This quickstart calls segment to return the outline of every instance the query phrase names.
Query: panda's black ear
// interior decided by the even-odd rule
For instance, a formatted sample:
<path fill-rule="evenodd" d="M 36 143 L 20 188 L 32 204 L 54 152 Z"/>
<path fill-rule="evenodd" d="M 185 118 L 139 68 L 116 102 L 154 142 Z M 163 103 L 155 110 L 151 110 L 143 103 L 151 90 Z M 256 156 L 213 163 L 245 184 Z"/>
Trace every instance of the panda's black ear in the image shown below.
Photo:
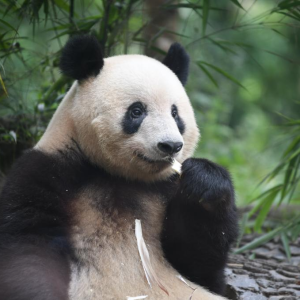
<path fill-rule="evenodd" d="M 97 76 L 102 68 L 104 64 L 103 56 L 101 51 L 101 47 L 99 43 L 95 37 L 88 35 L 74 35 L 67 43 L 62 51 L 60 62 L 60 68 L 63 74 L 77 80 L 83 80 L 88 78 L 92 76 Z"/>
<path fill-rule="evenodd" d="M 173 43 L 175 44 L 172 44 L 166 56 L 163 61 L 163 64 L 170 68 L 177 76 L 183 85 L 185 85 L 187 81 L 188 77 L 189 69 L 189 60 L 190 62 L 189 56 L 183 47 L 178 43 Z"/>

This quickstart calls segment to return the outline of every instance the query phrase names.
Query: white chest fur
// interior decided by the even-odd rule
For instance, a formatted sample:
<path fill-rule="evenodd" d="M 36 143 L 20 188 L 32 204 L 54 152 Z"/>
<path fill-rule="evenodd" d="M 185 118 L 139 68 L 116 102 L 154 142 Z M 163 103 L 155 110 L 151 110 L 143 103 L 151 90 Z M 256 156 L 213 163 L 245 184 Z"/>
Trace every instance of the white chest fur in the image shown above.
<path fill-rule="evenodd" d="M 147 295 L 147 299 L 198 300 L 225 299 L 207 292 L 203 289 L 192 284 L 196 291 L 177 278 L 178 273 L 164 260 L 159 238 L 161 229 L 163 211 L 163 206 L 159 200 L 145 201 L 145 207 L 152 205 L 146 218 L 142 218 L 144 237 L 149 251 L 152 264 L 160 279 L 168 291 L 169 296 L 154 283 L 151 288 L 147 282 L 138 251 L 134 228 L 134 219 L 139 216 L 118 212 L 117 210 L 104 213 L 96 209 L 87 195 L 82 195 L 76 204 L 74 212 L 74 224 L 72 228 L 72 241 L 76 256 L 79 260 L 71 262 L 71 280 L 69 290 L 70 300 L 126 300 L 127 295 L 133 297 Z"/>

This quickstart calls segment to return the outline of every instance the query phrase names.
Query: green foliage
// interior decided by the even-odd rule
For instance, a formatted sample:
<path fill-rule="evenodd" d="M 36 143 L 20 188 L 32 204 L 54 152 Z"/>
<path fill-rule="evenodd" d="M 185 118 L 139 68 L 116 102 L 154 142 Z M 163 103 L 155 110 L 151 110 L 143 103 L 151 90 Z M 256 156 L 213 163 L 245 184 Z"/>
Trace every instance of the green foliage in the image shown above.
<path fill-rule="evenodd" d="M 275 237 L 279 235 L 281 238 L 287 257 L 290 259 L 291 255 L 290 252 L 289 241 L 291 240 L 295 240 L 298 236 L 300 232 L 300 218 L 299 216 L 285 223 L 262 235 L 255 239 L 251 242 L 247 244 L 235 251 L 236 254 L 239 254 L 245 251 L 253 249 L 258 247 L 261 245 L 266 243 L 271 240 Z"/>
<path fill-rule="evenodd" d="M 245 88 L 238 80 L 220 68 L 214 65 L 208 63 L 204 61 L 198 61 L 197 63 L 198 65 L 205 73 L 214 84 L 218 87 L 218 85 L 214 78 L 207 69 L 203 65 L 207 66 L 225 77 L 226 78 L 230 80 L 234 83 L 238 85 L 243 88 Z"/>
<path fill-rule="evenodd" d="M 136 34 L 142 24 L 142 20 L 132 22 L 133 18 L 130 18 L 135 8 L 142 2 L 137 0 L 119 1 L 104 1 L 97 3 L 86 1 L 79 1 L 51 0 L 26 0 L 22 1 L 0 1 L 0 13 L 3 17 L 0 23 L 0 83 L 4 93 L 0 92 L 0 117 L 10 114 L 15 115 L 29 116 L 34 125 L 25 133 L 10 125 L 6 130 L 5 134 L 0 135 L 0 140 L 7 141 L 8 132 L 13 130 L 17 135 L 19 141 L 29 140 L 32 144 L 39 139 L 54 111 L 71 83 L 70 79 L 61 76 L 58 67 L 58 63 L 61 50 L 67 38 L 73 34 L 88 33 L 95 35 L 99 40 L 106 55 L 110 55 L 111 52 L 117 53 L 118 45 L 123 44 L 125 53 L 129 42 L 129 27 L 138 27 Z M 43 111 L 37 110 L 38 104 L 44 105 Z M 36 131 L 33 127 L 39 128 Z"/>
<path fill-rule="evenodd" d="M 284 125 L 288 130 L 287 132 L 291 140 L 285 150 L 279 163 L 264 179 L 260 184 L 265 185 L 268 183 L 277 182 L 277 184 L 269 188 L 252 201 L 257 203 L 249 213 L 247 218 L 250 218 L 254 213 L 258 212 L 254 225 L 254 230 L 260 231 L 267 216 L 273 204 L 274 205 L 278 206 L 284 203 L 288 203 L 292 202 L 300 204 L 300 174 L 300 119 L 295 120 L 290 118 L 285 117 L 286 121 Z M 284 249 L 288 258 L 290 257 L 289 241 L 297 238 L 300 231 L 300 214 L 298 213 L 294 219 L 286 221 L 284 226 L 274 229 L 270 232 L 264 234 L 261 238 L 246 245 L 237 251 L 239 253 L 252 248 L 266 242 L 268 239 L 280 234 Z M 296 197 L 293 197 L 296 193 Z"/>

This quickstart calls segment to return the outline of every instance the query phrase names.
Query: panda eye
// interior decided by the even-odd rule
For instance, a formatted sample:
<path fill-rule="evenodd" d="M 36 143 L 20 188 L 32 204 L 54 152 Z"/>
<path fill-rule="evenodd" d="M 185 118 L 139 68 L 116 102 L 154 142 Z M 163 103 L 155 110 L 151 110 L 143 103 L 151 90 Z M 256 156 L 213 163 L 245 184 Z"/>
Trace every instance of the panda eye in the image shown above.
<path fill-rule="evenodd" d="M 171 113 L 173 118 L 176 118 L 178 116 L 178 112 L 176 108 L 174 108 L 173 106 L 172 111 Z"/>
<path fill-rule="evenodd" d="M 136 107 L 132 109 L 131 112 L 131 117 L 134 118 L 138 118 L 143 114 L 143 110 L 142 112 L 141 108 Z"/>

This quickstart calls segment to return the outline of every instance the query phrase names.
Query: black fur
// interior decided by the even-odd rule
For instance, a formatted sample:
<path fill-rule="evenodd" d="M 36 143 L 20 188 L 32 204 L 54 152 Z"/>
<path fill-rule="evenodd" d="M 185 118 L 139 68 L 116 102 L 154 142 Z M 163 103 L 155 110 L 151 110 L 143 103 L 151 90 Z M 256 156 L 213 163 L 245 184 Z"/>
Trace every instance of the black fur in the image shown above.
<path fill-rule="evenodd" d="M 177 112 L 175 116 L 174 115 L 174 119 L 176 123 L 180 133 L 183 134 L 184 134 L 185 130 L 185 125 L 184 121 L 180 118 L 177 107 L 176 105 L 172 105 L 172 112 L 175 111 Z"/>
<path fill-rule="evenodd" d="M 188 159 L 183 164 L 182 168 L 183 172 L 180 180 L 180 184 L 176 195 L 170 202 L 167 209 L 162 238 L 163 247 L 166 257 L 170 262 L 182 275 L 215 293 L 223 295 L 225 290 L 224 270 L 230 246 L 236 238 L 238 233 L 236 208 L 234 201 L 234 192 L 229 173 L 223 168 L 205 159 Z"/>
<path fill-rule="evenodd" d="M 183 173 L 180 179 L 175 176 L 165 181 L 150 184 L 128 180 L 110 175 L 89 162 L 74 141 L 72 147 L 56 154 L 49 155 L 36 150 L 29 151 L 15 165 L 8 177 L 0 198 L 0 300 L 30 300 L 49 299 L 67 300 L 69 277 L 69 259 L 77 261 L 76 253 L 73 253 L 69 238 L 69 229 L 72 224 L 72 208 L 79 192 L 88 189 L 92 191 L 94 207 L 104 212 L 112 218 L 122 218 L 122 211 L 146 222 L 148 212 L 144 210 L 143 202 L 146 194 L 148 201 L 158 194 L 167 206 L 166 216 L 162 238 L 162 242 L 166 257 L 178 271 L 193 281 L 208 288 L 213 292 L 222 293 L 224 286 L 223 272 L 229 248 L 237 233 L 233 188 L 227 170 L 205 160 L 189 159 L 183 163 Z M 103 198 L 98 195 L 108 195 Z M 117 214 L 113 213 L 117 209 Z"/>
<path fill-rule="evenodd" d="M 160 193 L 160 186 L 167 188 L 171 181 L 148 184 L 137 181 L 129 181 L 119 177 L 110 175 L 104 170 L 90 163 L 74 142 L 72 147 L 58 153 L 50 155 L 37 150 L 30 150 L 19 159 L 11 171 L 2 190 L 0 205 L 0 235 L 4 235 L 8 238 L 19 237 L 24 235 L 41 238 L 64 253 L 70 251 L 67 239 L 70 222 L 70 207 L 80 191 L 88 187 L 92 190 L 105 190 L 110 195 L 105 200 L 99 199 L 96 191 L 95 196 L 95 202 L 99 209 L 112 210 L 116 208 L 122 210 L 128 210 L 138 214 L 142 211 L 140 195 L 147 193 Z M 0 245 L 3 245 L 1 238 Z"/>
<path fill-rule="evenodd" d="M 6 239 L 1 242 L 0 255 L 0 300 L 65 300 L 69 299 L 68 294 L 68 289 L 70 277 L 69 274 L 69 267 L 66 258 L 52 249 L 50 249 L 40 240 L 36 240 L 37 246 L 33 243 L 22 241 L 21 238 L 17 238 L 18 242 L 12 243 L 8 243 Z M 0 234 L 0 239 L 4 238 Z"/>
<path fill-rule="evenodd" d="M 67 43 L 62 52 L 60 63 L 60 67 L 63 74 L 72 78 L 80 81 L 99 74 L 104 64 L 103 56 L 102 56 L 100 44 L 95 37 L 88 35 L 74 35 Z"/>
<path fill-rule="evenodd" d="M 175 189 L 168 186 L 175 185 L 172 181 L 150 184 L 127 180 L 109 175 L 103 170 L 89 163 L 78 147 L 73 142 L 73 146 L 66 150 L 53 155 L 49 155 L 36 150 L 29 151 L 18 160 L 8 176 L 0 198 L 0 300 L 68 300 L 68 286 L 70 278 L 68 260 L 72 259 L 79 263 L 69 241 L 69 230 L 72 223 L 73 204 L 81 190 L 89 189 L 93 191 L 94 208 L 105 212 L 107 216 L 113 217 L 115 209 L 119 211 L 118 216 L 122 218 L 122 212 L 133 215 L 137 218 L 147 220 L 147 213 L 143 208 L 143 195 L 159 194 L 163 191 L 166 196 Z M 99 190 L 108 196 L 104 198 L 99 196 Z"/>
<path fill-rule="evenodd" d="M 67 206 L 70 200 L 78 190 L 74 182 L 78 182 L 76 176 L 78 172 L 68 173 L 73 161 L 61 160 L 60 155 L 56 157 L 44 154 L 38 151 L 29 151 L 25 156 L 21 157 L 10 172 L 0 198 L 0 288 L 0 299 L 4 300 L 55 299 L 64 300 L 68 299 L 67 292 L 69 277 L 68 261 L 66 256 L 70 251 L 67 234 L 69 222 Z M 83 180 L 82 176 L 78 180 Z"/>
<path fill-rule="evenodd" d="M 184 86 L 187 82 L 189 70 L 189 57 L 188 55 L 182 46 L 178 43 L 173 43 L 175 44 L 172 44 L 166 56 L 163 61 L 163 63 L 173 71 L 179 79 Z"/>
<path fill-rule="evenodd" d="M 140 126 L 147 115 L 147 112 L 144 105 L 143 104 L 139 102 L 134 102 L 136 103 L 131 104 L 127 110 L 123 119 L 122 123 L 123 131 L 127 134 L 132 134 L 137 132 Z M 132 117 L 132 112 L 135 108 L 139 109 L 142 113 L 140 116 L 141 117 L 136 118 Z"/>

